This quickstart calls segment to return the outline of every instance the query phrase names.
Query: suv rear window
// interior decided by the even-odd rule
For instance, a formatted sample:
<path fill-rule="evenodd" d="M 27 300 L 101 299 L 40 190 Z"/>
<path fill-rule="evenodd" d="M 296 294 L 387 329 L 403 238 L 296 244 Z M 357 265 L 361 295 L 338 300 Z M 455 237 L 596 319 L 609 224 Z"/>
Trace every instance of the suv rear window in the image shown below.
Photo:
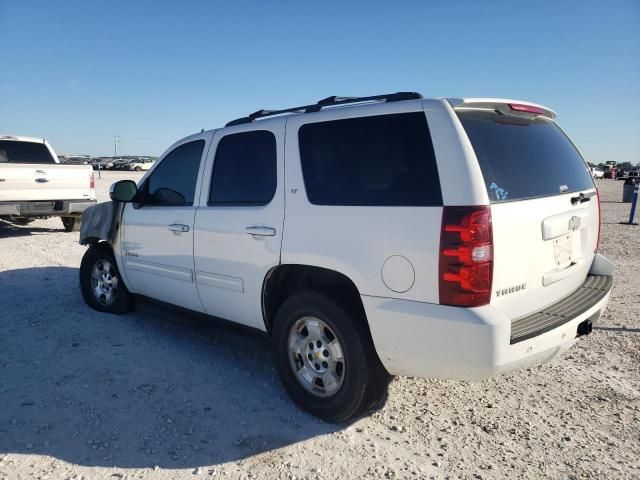
<path fill-rule="evenodd" d="M 0 140 L 0 163 L 19 163 L 48 164 L 55 163 L 54 159 L 46 145 L 42 143 L 29 142 L 9 140 Z"/>
<path fill-rule="evenodd" d="M 417 112 L 355 118 L 306 124 L 299 129 L 299 142 L 302 167 L 306 190 L 310 203 L 318 205 L 369 206 L 437 206 L 443 204 L 435 157 L 426 118 L 423 112 Z"/>
<path fill-rule="evenodd" d="M 543 117 L 530 118 L 503 115 L 498 113 L 473 111 L 459 111 L 457 114 L 472 144 L 484 177 L 485 184 L 491 203 L 520 200 L 561 194 L 594 188 L 593 180 L 586 164 L 573 144 L 555 123 Z"/>

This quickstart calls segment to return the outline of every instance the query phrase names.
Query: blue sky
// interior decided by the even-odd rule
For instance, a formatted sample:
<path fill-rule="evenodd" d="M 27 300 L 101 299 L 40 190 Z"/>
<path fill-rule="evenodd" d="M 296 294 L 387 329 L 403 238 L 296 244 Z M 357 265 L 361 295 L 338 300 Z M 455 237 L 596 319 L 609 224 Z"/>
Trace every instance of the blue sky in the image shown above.
<path fill-rule="evenodd" d="M 559 112 L 559 122 L 591 162 L 610 160 L 640 162 L 640 0 L 586 1 L 418 1 L 414 2 L 244 1 L 59 1 L 0 0 L 0 132 L 46 137 L 59 153 L 113 154 L 113 134 L 121 135 L 121 154 L 158 154 L 177 139 L 205 128 L 213 128 L 258 109 L 309 103 L 330 95 L 364 95 L 413 89 L 427 96 L 493 96 L 531 100 L 548 106 Z"/>

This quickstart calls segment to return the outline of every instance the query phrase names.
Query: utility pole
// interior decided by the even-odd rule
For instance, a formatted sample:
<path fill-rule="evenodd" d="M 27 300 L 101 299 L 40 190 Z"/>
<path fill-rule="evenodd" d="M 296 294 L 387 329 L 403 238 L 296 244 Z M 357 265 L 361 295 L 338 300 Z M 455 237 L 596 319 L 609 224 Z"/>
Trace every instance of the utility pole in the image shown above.
<path fill-rule="evenodd" d="M 117 135 L 114 135 L 114 157 L 117 157 L 117 151 L 121 136 Z"/>

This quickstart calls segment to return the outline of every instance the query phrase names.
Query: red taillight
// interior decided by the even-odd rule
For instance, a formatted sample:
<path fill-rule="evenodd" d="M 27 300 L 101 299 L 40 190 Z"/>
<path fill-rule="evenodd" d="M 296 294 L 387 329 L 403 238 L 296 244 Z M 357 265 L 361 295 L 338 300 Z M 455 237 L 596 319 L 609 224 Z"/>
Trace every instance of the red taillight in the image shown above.
<path fill-rule="evenodd" d="M 538 114 L 545 114 L 546 112 L 545 110 L 539 107 L 531 106 L 532 105 L 518 104 L 508 104 L 511 110 L 519 112 L 522 112 Z"/>
<path fill-rule="evenodd" d="M 596 187 L 596 194 L 598 209 L 598 226 L 597 241 L 594 253 L 596 253 L 599 249 L 601 230 L 601 207 L 600 200 L 599 191 Z"/>
<path fill-rule="evenodd" d="M 466 307 L 473 307 L 488 304 L 491 296 L 493 265 L 493 250 L 491 212 L 489 206 L 477 206 L 459 207 L 443 207 L 440 248 L 439 271 L 439 304 Z"/>
<path fill-rule="evenodd" d="M 93 170 L 90 174 L 90 189 L 95 189 L 95 179 Z"/>

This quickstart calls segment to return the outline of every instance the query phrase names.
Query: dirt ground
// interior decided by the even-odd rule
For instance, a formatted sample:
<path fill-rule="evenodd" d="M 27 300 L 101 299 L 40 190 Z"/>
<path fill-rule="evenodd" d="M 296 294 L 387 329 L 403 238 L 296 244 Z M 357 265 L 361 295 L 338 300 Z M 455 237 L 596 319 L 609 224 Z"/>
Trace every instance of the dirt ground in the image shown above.
<path fill-rule="evenodd" d="M 628 216 L 629 205 L 620 203 L 623 183 L 604 179 L 599 184 L 603 203 L 602 252 L 616 264 L 615 281 L 609 307 L 591 336 L 581 338 L 571 350 L 552 363 L 512 373 L 480 383 L 397 378 L 391 383 L 389 399 L 383 410 L 348 425 L 328 425 L 296 409 L 280 386 L 270 359 L 269 344 L 263 336 L 191 318 L 181 318 L 148 305 L 129 315 L 114 316 L 93 312 L 83 303 L 78 286 L 78 267 L 85 248 L 77 243 L 78 233 L 64 233 L 59 219 L 38 220 L 26 228 L 0 223 L 0 479 L 175 479 L 179 478 L 268 479 L 446 478 L 453 479 L 534 478 L 565 479 L 640 479 L 640 228 L 618 224 Z M 101 199 L 106 199 L 108 185 L 119 175 L 107 172 L 98 184 Z"/>

